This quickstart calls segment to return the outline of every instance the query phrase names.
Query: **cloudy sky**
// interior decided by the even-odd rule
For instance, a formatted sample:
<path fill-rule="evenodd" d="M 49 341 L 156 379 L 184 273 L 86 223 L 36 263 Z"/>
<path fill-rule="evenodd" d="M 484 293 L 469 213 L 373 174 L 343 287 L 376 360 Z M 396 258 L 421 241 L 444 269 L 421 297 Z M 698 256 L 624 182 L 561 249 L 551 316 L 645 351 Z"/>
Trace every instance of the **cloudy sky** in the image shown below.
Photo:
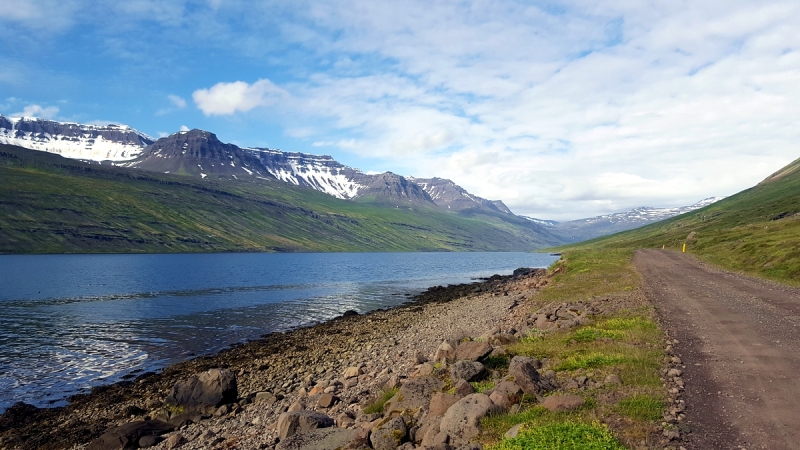
<path fill-rule="evenodd" d="M 231 0 L 165 1 L 0 0 L 0 113 L 94 123 L 125 123 L 157 138 L 186 126 L 213 131 L 224 142 L 330 155 L 345 164 L 367 171 L 391 171 L 405 175 L 447 177 L 479 196 L 502 200 L 516 213 L 559 221 L 644 206 L 683 206 L 709 196 L 726 196 L 751 186 L 800 155 L 800 2 L 792 1 L 471 1 L 278 1 L 248 2 Z"/>

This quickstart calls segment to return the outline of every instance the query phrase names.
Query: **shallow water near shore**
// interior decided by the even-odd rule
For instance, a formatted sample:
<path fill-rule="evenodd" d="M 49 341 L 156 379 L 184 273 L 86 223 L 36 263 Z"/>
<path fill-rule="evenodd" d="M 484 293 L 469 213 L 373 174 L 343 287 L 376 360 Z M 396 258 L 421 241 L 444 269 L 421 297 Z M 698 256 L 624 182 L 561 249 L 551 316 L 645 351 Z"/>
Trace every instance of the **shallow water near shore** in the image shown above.
<path fill-rule="evenodd" d="M 266 333 L 322 322 L 352 309 L 360 313 L 398 305 L 430 286 L 465 283 L 496 274 L 507 275 L 519 267 L 546 267 L 558 258 L 547 254 L 521 253 L 333 253 L 311 254 L 182 254 L 158 255 L 0 255 L 0 412 L 19 400 L 42 407 L 65 405 L 67 396 L 98 385 L 114 382 L 195 356 L 217 351 L 234 343 L 254 339 Z"/>

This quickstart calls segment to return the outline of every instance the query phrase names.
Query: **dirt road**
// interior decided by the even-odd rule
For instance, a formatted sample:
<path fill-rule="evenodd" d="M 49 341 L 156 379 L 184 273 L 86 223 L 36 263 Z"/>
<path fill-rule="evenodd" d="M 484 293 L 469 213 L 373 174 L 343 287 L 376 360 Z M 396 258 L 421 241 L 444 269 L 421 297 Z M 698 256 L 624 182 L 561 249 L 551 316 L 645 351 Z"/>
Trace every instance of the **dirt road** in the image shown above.
<path fill-rule="evenodd" d="M 672 338 L 679 341 L 674 347 L 682 362 L 686 387 L 684 397 L 687 408 L 687 421 L 692 431 L 686 435 L 685 447 L 689 449 L 800 449 L 800 290 L 722 270 L 701 262 L 686 254 L 657 250 L 639 250 L 632 261 L 643 278 L 647 296 L 655 305 Z"/>

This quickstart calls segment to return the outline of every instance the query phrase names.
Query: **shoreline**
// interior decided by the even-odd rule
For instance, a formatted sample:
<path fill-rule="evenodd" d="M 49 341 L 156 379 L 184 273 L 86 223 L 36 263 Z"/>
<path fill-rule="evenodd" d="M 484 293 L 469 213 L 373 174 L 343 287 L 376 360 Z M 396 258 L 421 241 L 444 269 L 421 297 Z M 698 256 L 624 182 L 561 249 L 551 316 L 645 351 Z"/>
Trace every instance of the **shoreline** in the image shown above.
<path fill-rule="evenodd" d="M 260 339 L 232 345 L 213 354 L 197 357 L 165 367 L 158 373 L 146 372 L 130 380 L 93 388 L 89 393 L 69 397 L 70 404 L 64 407 L 40 408 L 17 404 L 8 409 L 0 418 L 0 448 L 68 448 L 86 443 L 101 434 L 110 426 L 156 415 L 166 393 L 177 382 L 214 367 L 228 368 L 236 371 L 240 395 L 246 396 L 256 392 L 270 392 L 278 404 L 286 403 L 308 388 L 311 381 L 326 377 L 335 378 L 343 368 L 357 359 L 357 355 L 378 347 L 391 348 L 401 345 L 402 336 L 390 343 L 385 336 L 400 335 L 422 321 L 421 317 L 461 299 L 480 296 L 498 299 L 502 311 L 524 299 L 508 293 L 510 282 L 527 278 L 535 284 L 543 279 L 546 269 L 531 269 L 529 273 L 504 276 L 497 275 L 473 283 L 447 286 L 433 286 L 399 305 L 362 314 L 346 314 L 327 321 L 283 332 L 269 333 Z M 417 351 L 426 346 L 434 348 L 448 337 L 415 340 Z M 397 370 L 411 369 L 410 343 L 406 343 L 407 350 L 400 349 L 394 356 L 409 361 Z M 290 367 L 296 372 L 303 371 L 303 377 L 285 375 Z M 469 335 L 476 330 L 461 329 L 450 333 Z M 374 373 L 365 383 L 376 380 L 378 374 Z"/>

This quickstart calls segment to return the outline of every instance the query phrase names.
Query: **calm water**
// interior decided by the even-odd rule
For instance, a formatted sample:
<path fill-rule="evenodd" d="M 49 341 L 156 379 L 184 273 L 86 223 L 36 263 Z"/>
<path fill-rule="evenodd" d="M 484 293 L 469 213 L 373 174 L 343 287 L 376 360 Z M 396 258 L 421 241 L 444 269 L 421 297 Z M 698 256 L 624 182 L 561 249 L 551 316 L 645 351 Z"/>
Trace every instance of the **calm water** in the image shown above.
<path fill-rule="evenodd" d="M 335 317 L 350 309 L 361 313 L 398 304 L 429 286 L 462 283 L 494 274 L 509 274 L 517 267 L 546 267 L 557 258 L 544 254 L 516 253 L 330 253 L 322 254 L 195 254 L 161 255 L 0 255 L 0 411 L 20 400 L 40 406 L 65 404 L 64 397 L 97 385 L 120 380 L 123 375 L 154 370 L 195 355 L 217 351 L 233 343 Z"/>

